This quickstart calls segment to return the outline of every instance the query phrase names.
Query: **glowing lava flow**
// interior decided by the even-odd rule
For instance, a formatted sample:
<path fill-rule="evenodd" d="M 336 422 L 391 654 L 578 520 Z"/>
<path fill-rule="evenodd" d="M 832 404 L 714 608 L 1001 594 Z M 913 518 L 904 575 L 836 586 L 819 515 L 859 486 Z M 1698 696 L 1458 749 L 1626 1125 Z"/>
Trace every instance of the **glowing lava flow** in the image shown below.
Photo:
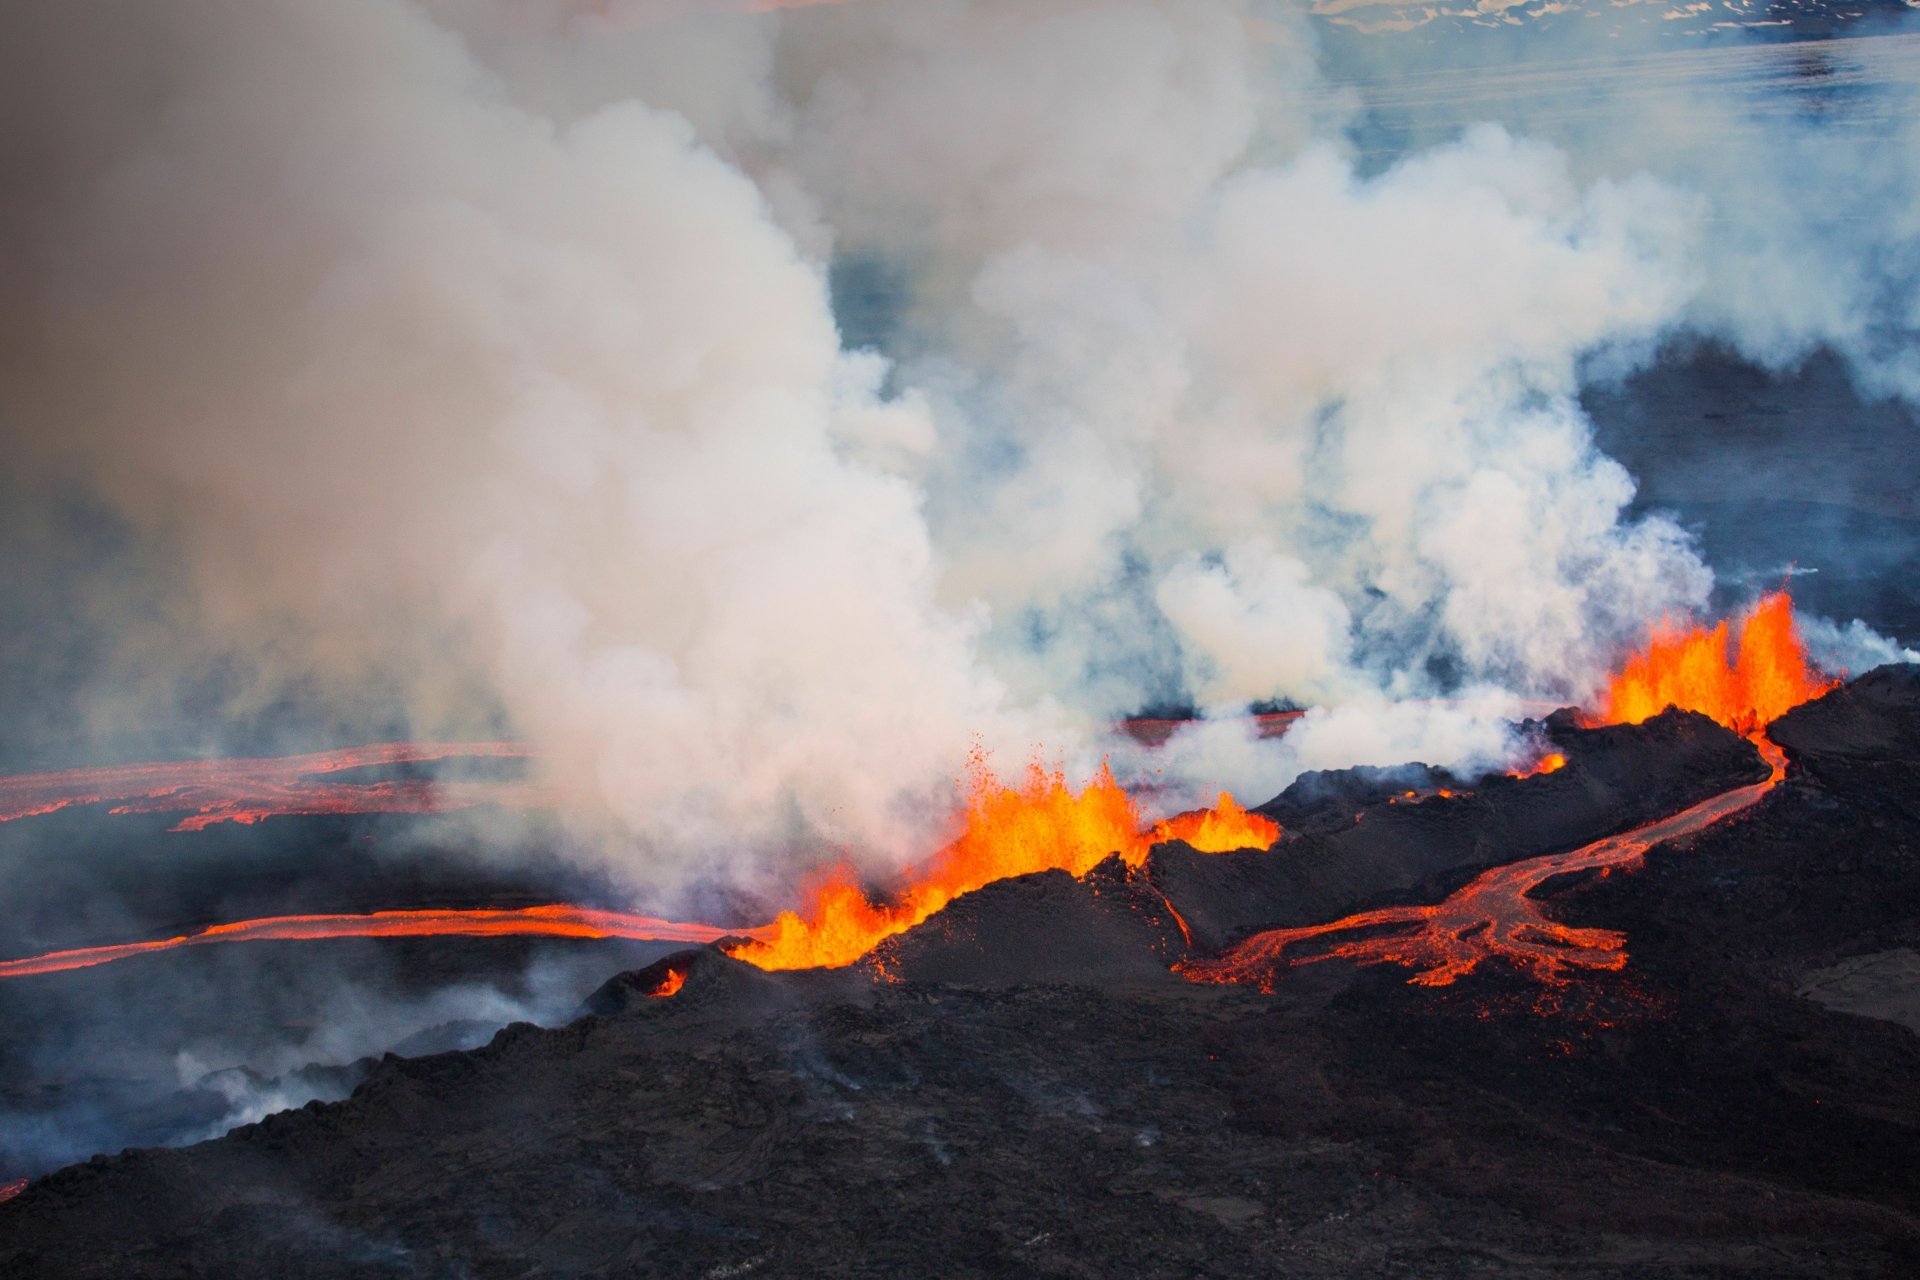
<path fill-rule="evenodd" d="M 1618 970 L 1626 966 L 1625 936 L 1613 930 L 1569 927 L 1547 919 L 1532 892 L 1551 878 L 1570 873 L 1633 866 L 1653 845 L 1693 833 L 1755 804 L 1784 777 L 1785 756 L 1761 737 L 1756 742 L 1773 770 L 1766 781 L 1722 793 L 1670 817 L 1568 852 L 1529 860 L 1488 871 L 1437 905 L 1382 908 L 1316 926 L 1271 930 L 1249 938 L 1216 959 L 1189 962 L 1179 968 L 1183 975 L 1197 982 L 1251 983 L 1270 991 L 1280 972 L 1291 964 L 1340 957 L 1362 964 L 1397 963 L 1417 970 L 1412 982 L 1432 986 L 1448 985 L 1497 955 L 1549 985 L 1566 981 L 1569 969 Z M 1314 940 L 1391 927 L 1400 931 L 1338 942 L 1325 952 L 1302 956 L 1295 949 Z"/>
<path fill-rule="evenodd" d="M 537 936 L 710 943 L 729 937 L 747 938 L 732 954 L 764 968 L 832 967 L 853 963 L 886 937 L 912 927 L 959 895 L 1001 878 L 1055 868 L 1080 876 L 1115 851 L 1136 866 L 1155 842 L 1180 838 L 1206 851 L 1270 845 L 1280 834 L 1276 823 L 1238 807 L 1224 792 L 1218 809 L 1180 815 L 1143 829 L 1134 803 L 1104 767 L 1091 785 L 1075 793 L 1061 775 L 1033 766 L 1023 787 L 1003 789 L 976 760 L 972 799 L 962 836 L 936 857 L 930 869 L 888 905 L 872 904 L 846 869 L 837 870 L 816 890 L 806 915 L 783 913 L 773 924 L 742 931 L 559 904 L 511 910 L 419 910 L 274 917 L 218 925 L 173 938 L 63 951 L 0 963 L 0 979 L 54 973 L 157 952 L 224 942 L 382 937 L 469 936 Z M 653 994 L 668 997 L 678 990 L 686 975 L 672 973 Z"/>
<path fill-rule="evenodd" d="M 922 922 L 957 897 L 1003 878 L 1057 869 L 1079 877 L 1113 853 L 1138 867 L 1156 842 L 1181 838 L 1208 852 L 1270 845 L 1279 837 L 1278 825 L 1237 805 L 1223 793 L 1218 807 L 1144 827 L 1132 797 L 1119 787 L 1104 764 L 1092 782 L 1076 793 L 1059 772 L 1032 765 L 1021 787 L 1002 787 L 977 756 L 963 832 L 890 901 L 876 904 L 863 892 L 850 868 L 837 868 L 815 887 L 803 912 L 782 912 L 761 939 L 731 950 L 734 956 L 765 969 L 840 967 L 857 961 L 882 941 Z"/>
<path fill-rule="evenodd" d="M 241 941 L 450 936 L 482 937 L 529 936 L 708 943 L 733 935 L 752 936 L 757 933 L 560 904 L 513 909 L 439 910 L 397 910 L 359 914 L 282 916 L 211 926 L 195 933 L 151 941 L 61 951 L 0 963 L 0 978 L 32 976 L 94 966 L 135 956 L 187 947 Z"/>
<path fill-rule="evenodd" d="M 507 742 L 429 743 L 400 742 L 353 747 L 289 757 L 146 763 L 0 777 L 0 822 L 45 814 L 78 805 L 110 803 L 115 814 L 187 813 L 172 829 L 191 832 L 222 822 L 253 823 L 272 816 L 381 813 L 412 814 L 445 812 L 490 805 L 520 808 L 551 806 L 560 798 L 553 788 L 525 781 L 410 779 L 364 782 L 332 781 L 325 776 L 348 770 L 466 758 L 527 759 L 534 753 L 526 744 Z"/>
<path fill-rule="evenodd" d="M 1766 781 L 1723 793 L 1664 819 L 1565 853 L 1536 858 L 1487 871 L 1438 905 L 1382 908 L 1316 926 L 1270 930 L 1245 940 L 1218 958 L 1186 963 L 1180 971 L 1195 982 L 1250 982 L 1268 990 L 1287 965 L 1339 956 L 1361 964 L 1396 963 L 1416 970 L 1413 983 L 1447 986 L 1496 955 L 1545 983 L 1564 983 L 1570 970 L 1618 970 L 1626 966 L 1625 937 L 1616 931 L 1567 927 L 1548 919 L 1532 893 L 1543 883 L 1563 874 L 1631 867 L 1654 845 L 1698 831 L 1756 803 L 1784 778 L 1785 757 L 1762 732 L 1762 726 L 1834 685 L 1812 668 L 1796 630 L 1785 592 L 1765 596 L 1743 617 L 1737 648 L 1730 654 L 1727 621 L 1710 628 L 1658 629 L 1646 650 L 1628 659 L 1611 681 L 1593 723 L 1638 723 L 1673 705 L 1702 713 L 1750 737 L 1772 769 Z M 1515 777 L 1554 771 L 1566 762 L 1556 752 Z M 1311 955 L 1298 954 L 1304 944 L 1363 933 Z"/>
<path fill-rule="evenodd" d="M 1699 712 L 1736 731 L 1748 735 L 1803 702 L 1820 695 L 1836 684 L 1811 668 L 1793 620 L 1791 599 L 1784 591 L 1765 596 L 1743 616 L 1735 654 L 1729 659 L 1729 623 L 1724 620 L 1712 628 L 1660 626 L 1645 650 L 1629 659 L 1610 682 L 1595 718 L 1597 723 L 1638 723 L 1662 712 L 1668 705 Z"/>
<path fill-rule="evenodd" d="M 28 1185 L 26 1178 L 0 1183 L 0 1203 L 4 1203 L 19 1195 Z"/>

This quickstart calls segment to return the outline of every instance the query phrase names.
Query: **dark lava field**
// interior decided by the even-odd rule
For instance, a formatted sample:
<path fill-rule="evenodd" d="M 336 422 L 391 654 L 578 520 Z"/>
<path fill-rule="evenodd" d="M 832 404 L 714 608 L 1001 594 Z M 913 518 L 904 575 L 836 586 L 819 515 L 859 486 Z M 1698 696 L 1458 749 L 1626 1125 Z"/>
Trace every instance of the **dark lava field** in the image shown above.
<path fill-rule="evenodd" d="M 1267 854 L 1201 856 L 1163 844 L 1136 873 L 1114 860 L 1078 881 L 1058 872 L 1001 882 L 969 895 L 852 970 L 767 974 L 710 949 L 679 952 L 605 983 L 563 1027 L 510 1026 L 479 1049 L 377 1061 L 347 1100 L 284 1112 L 192 1148 L 129 1151 L 49 1174 L 0 1207 L 0 1276 L 1319 1276 L 1810 1277 L 1915 1275 L 1920 1263 L 1920 669 L 1872 672 L 1775 722 L 1771 735 L 1790 757 L 1787 779 L 1751 809 L 1651 852 L 1640 869 L 1546 885 L 1556 920 L 1626 931 L 1628 966 L 1550 987 L 1492 961 L 1449 987 L 1409 985 L 1405 968 L 1332 959 L 1286 969 L 1272 989 L 1190 983 L 1169 970 L 1188 953 L 1176 910 L 1201 954 L 1256 929 L 1385 903 L 1435 901 L 1489 865 L 1579 844 L 1766 775 L 1752 747 L 1702 718 L 1672 711 L 1641 726 L 1586 730 L 1558 717 L 1545 727 L 1570 760 L 1561 772 L 1409 805 L 1387 803 L 1405 776 L 1309 775 L 1267 807 L 1300 832 Z"/>

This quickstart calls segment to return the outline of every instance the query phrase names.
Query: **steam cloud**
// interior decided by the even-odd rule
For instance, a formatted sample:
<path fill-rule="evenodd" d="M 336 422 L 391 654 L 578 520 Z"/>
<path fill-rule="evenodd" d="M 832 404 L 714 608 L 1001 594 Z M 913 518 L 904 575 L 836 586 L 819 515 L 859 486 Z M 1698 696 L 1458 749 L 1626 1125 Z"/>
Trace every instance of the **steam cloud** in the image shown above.
<path fill-rule="evenodd" d="M 1913 255 L 1871 275 L 1804 260 L 1792 224 L 1732 259 L 1716 223 L 1757 183 L 1801 216 L 1784 164 L 1696 169 L 1697 140 L 1652 148 L 1646 120 L 1574 129 L 1551 142 L 1480 124 L 1374 163 L 1352 144 L 1356 101 L 1320 81 L 1312 33 L 1296 10 L 1247 0 L 861 2 L 768 14 L 689 4 L 211 0 L 136 8 L 86 2 L 10 13 L 0 58 L 6 167 L 0 404 L 9 458 L 43 491 L 90 494 L 181 569 L 178 629 L 244 654 L 263 682 L 389 688 L 421 734 L 495 718 L 601 800 L 602 846 L 654 889 L 774 868 L 795 851 L 917 855 L 976 736 L 1012 764 L 1037 743 L 1084 762 L 1112 717 L 1151 702 L 1330 704 L 1282 748 L 1255 748 L 1214 724 L 1173 749 L 1188 783 L 1274 791 L 1288 769 L 1407 758 L 1496 760 L 1514 697 L 1578 698 L 1649 619 L 1702 606 L 1714 581 L 1684 531 L 1663 516 L 1627 516 L 1634 481 L 1596 448 L 1576 394 L 1593 367 L 1627 368 L 1680 328 L 1720 333 L 1781 362 L 1818 340 L 1842 343 L 1885 388 L 1912 394 Z M 91 691 L 106 705 L 174 668 L 149 644 Z M 868 302 L 874 350 L 847 350 L 864 280 L 885 283 Z M 1459 706 L 1392 711 L 1383 700 L 1466 692 Z M 1766 280 L 1823 278 L 1812 310 Z"/>

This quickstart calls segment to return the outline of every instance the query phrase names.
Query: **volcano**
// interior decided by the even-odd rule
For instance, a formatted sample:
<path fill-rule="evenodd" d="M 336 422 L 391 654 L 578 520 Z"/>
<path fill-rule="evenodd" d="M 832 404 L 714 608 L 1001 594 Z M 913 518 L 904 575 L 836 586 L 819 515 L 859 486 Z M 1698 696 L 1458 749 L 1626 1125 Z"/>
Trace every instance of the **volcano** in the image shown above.
<path fill-rule="evenodd" d="M 606 980 L 557 1028 L 511 1025 L 480 1048 L 358 1063 L 350 1097 L 283 1112 L 194 1147 L 127 1151 L 33 1179 L 0 1206 L 0 1275 L 169 1274 L 888 1274 L 1083 1274 L 1897 1275 L 1920 1267 L 1920 1057 L 1910 988 L 1887 979 L 1920 938 L 1920 670 L 1891 666 L 1815 693 L 1758 732 L 1738 707 L 1721 718 L 1673 708 L 1617 725 L 1567 710 L 1526 727 L 1556 764 L 1466 781 L 1420 767 L 1307 775 L 1253 812 L 1284 837 L 1211 852 L 1159 827 L 1095 863 L 998 876 L 964 889 L 838 968 L 759 966 L 751 938 L 719 938 Z"/>

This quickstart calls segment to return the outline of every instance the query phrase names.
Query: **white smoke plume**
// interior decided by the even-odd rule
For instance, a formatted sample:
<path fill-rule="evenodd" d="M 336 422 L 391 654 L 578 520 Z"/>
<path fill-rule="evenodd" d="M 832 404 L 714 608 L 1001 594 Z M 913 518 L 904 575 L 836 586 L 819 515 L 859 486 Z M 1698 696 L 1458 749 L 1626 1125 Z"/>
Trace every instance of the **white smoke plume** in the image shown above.
<path fill-rule="evenodd" d="M 0 392 L 9 456 L 38 478 L 95 493 L 184 565 L 195 624 L 287 679 L 350 682 L 380 671 L 422 733 L 460 723 L 479 699 L 593 797 L 600 846 L 656 890 L 845 848 L 862 857 L 919 855 L 975 739 L 1018 761 L 1034 743 L 1086 763 L 1110 717 L 1159 701 L 1328 703 L 1290 748 L 1304 768 L 1422 753 L 1440 763 L 1499 756 L 1482 718 L 1408 726 L 1368 706 L 1473 688 L 1577 698 L 1651 618 L 1704 604 L 1713 578 L 1674 523 L 1624 516 L 1634 482 L 1596 449 L 1577 400 L 1583 361 L 1633 358 L 1701 306 L 1706 200 L 1631 163 L 1597 166 L 1493 124 L 1369 168 L 1343 132 L 1351 102 L 1319 81 L 1312 36 L 1296 10 L 1244 0 L 876 0 L 774 13 L 680 3 L 191 2 L 133 10 L 87 2 L 5 18 L 5 357 Z M 827 282 L 847 262 L 899 282 L 880 353 L 845 350 Z M 1203 766 L 1258 793 L 1257 754 Z"/>

